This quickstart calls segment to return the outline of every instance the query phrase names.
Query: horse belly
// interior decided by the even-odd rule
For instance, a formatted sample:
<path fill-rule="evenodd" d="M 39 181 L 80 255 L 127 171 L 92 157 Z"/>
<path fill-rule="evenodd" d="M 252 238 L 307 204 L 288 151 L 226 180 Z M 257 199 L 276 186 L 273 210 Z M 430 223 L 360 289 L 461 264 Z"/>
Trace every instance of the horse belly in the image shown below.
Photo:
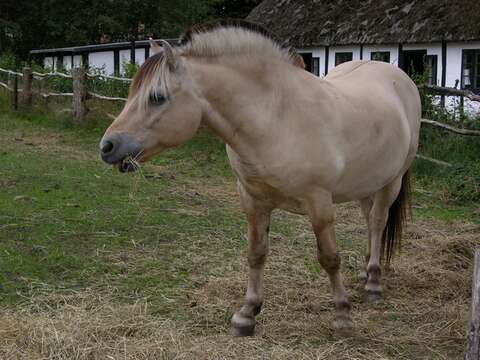
<path fill-rule="evenodd" d="M 396 121 L 387 121 L 388 125 L 383 127 L 383 130 L 390 135 L 376 133 L 376 141 L 368 143 L 362 151 L 355 149 L 347 159 L 343 172 L 337 183 L 333 192 L 333 197 L 335 202 L 344 202 L 362 199 L 372 195 L 384 187 L 391 182 L 406 170 L 410 166 L 409 157 L 411 150 L 411 135 L 406 122 L 400 119 Z M 394 137 L 391 133 L 394 128 Z"/>

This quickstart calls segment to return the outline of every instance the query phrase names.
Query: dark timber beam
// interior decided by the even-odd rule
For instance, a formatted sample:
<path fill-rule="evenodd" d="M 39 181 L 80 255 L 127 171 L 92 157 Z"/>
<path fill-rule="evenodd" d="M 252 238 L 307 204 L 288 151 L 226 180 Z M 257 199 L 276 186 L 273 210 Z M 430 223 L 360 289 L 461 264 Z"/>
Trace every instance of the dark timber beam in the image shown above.
<path fill-rule="evenodd" d="M 403 45 L 400 43 L 398 46 L 398 65 L 403 71 L 404 69 L 404 58 L 403 49 Z"/>
<path fill-rule="evenodd" d="M 328 73 L 329 63 L 329 48 L 327 45 L 325 48 L 325 75 L 329 74 Z"/>

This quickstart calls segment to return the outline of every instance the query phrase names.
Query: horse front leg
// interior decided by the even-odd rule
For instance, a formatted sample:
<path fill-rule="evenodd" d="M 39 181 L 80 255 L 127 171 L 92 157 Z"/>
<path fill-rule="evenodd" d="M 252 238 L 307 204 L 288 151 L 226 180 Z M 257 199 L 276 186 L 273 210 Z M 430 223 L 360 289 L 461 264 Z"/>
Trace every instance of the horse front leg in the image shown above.
<path fill-rule="evenodd" d="M 231 333 L 235 336 L 253 336 L 255 327 L 255 316 L 258 315 L 263 304 L 264 294 L 264 268 L 268 250 L 268 233 L 272 208 L 250 197 L 239 185 L 239 191 L 241 198 L 242 205 L 246 214 L 248 225 L 248 262 L 249 268 L 247 289 L 244 303 L 239 311 L 234 314 L 231 321 Z"/>
<path fill-rule="evenodd" d="M 344 286 L 340 270 L 341 260 L 336 248 L 336 242 L 334 226 L 335 212 L 330 193 L 318 196 L 315 202 L 311 207 L 310 212 L 310 218 L 317 241 L 317 253 L 319 262 L 328 275 L 332 286 L 335 306 L 335 319 L 333 323 L 333 328 L 338 335 L 350 335 L 353 329 L 353 325 L 350 315 L 350 302 Z"/>

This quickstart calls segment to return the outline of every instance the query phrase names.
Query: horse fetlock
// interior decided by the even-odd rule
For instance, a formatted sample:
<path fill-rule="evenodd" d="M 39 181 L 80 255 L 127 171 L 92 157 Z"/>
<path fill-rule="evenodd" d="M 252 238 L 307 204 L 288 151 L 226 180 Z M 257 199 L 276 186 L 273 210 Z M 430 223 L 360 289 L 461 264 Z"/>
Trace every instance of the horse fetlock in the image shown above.
<path fill-rule="evenodd" d="M 376 303 L 381 300 L 382 296 L 382 291 L 368 290 L 366 290 L 365 293 L 364 299 L 365 303 L 369 304 L 373 304 Z"/>
<path fill-rule="evenodd" d="M 255 320 L 254 316 L 246 316 L 238 312 L 233 315 L 231 322 L 231 335 L 241 337 L 248 336 L 253 336 L 255 329 Z"/>
<path fill-rule="evenodd" d="M 377 302 L 381 299 L 383 290 L 378 277 L 371 276 L 369 272 L 369 276 L 367 282 L 365 286 L 365 302 L 368 303 L 373 303 Z"/>
<path fill-rule="evenodd" d="M 366 271 L 360 271 L 358 276 L 359 280 L 364 281 L 362 282 L 366 282 L 368 278 L 368 275 Z"/>
<path fill-rule="evenodd" d="M 370 264 L 372 265 L 368 265 L 367 270 L 368 276 L 374 278 L 379 279 L 381 275 L 381 269 L 379 265 L 375 264 Z"/>

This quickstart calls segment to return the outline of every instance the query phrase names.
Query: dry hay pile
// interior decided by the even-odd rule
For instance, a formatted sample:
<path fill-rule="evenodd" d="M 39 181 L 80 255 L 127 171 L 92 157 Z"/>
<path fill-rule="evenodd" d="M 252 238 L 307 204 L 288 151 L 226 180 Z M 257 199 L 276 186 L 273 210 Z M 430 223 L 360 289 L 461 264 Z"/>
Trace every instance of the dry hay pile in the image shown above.
<path fill-rule="evenodd" d="M 355 336 L 344 339 L 335 338 L 329 325 L 332 319 L 332 302 L 327 279 L 323 272 L 309 271 L 307 258 L 313 258 L 313 239 L 304 220 L 295 219 L 299 235 L 297 240 L 283 238 L 281 234 L 273 234 L 271 255 L 267 266 L 265 307 L 258 320 L 257 335 L 252 338 L 233 338 L 228 335 L 229 318 L 240 302 L 245 285 L 245 266 L 239 271 L 233 271 L 225 264 L 225 273 L 186 290 L 177 299 L 182 318 L 159 317 L 149 310 L 148 300 L 126 305 L 117 303 L 114 289 L 86 289 L 81 292 L 39 292 L 18 309 L 3 311 L 0 316 L 0 359 L 394 359 L 460 359 L 465 345 L 466 323 L 470 298 L 473 248 L 478 244 L 478 226 L 436 221 L 418 221 L 406 231 L 403 254 L 394 261 L 394 268 L 384 274 L 385 300 L 375 305 L 367 305 L 362 302 L 362 285 L 357 276 L 358 267 L 363 257 L 359 250 L 343 249 L 343 264 L 346 284 L 353 301 L 353 317 L 356 327 Z M 357 207 L 343 206 L 339 210 L 338 224 L 339 236 L 365 237 L 364 225 Z M 312 246 L 301 250 L 292 241 L 312 242 Z M 281 214 L 281 219 L 290 216 Z"/>

